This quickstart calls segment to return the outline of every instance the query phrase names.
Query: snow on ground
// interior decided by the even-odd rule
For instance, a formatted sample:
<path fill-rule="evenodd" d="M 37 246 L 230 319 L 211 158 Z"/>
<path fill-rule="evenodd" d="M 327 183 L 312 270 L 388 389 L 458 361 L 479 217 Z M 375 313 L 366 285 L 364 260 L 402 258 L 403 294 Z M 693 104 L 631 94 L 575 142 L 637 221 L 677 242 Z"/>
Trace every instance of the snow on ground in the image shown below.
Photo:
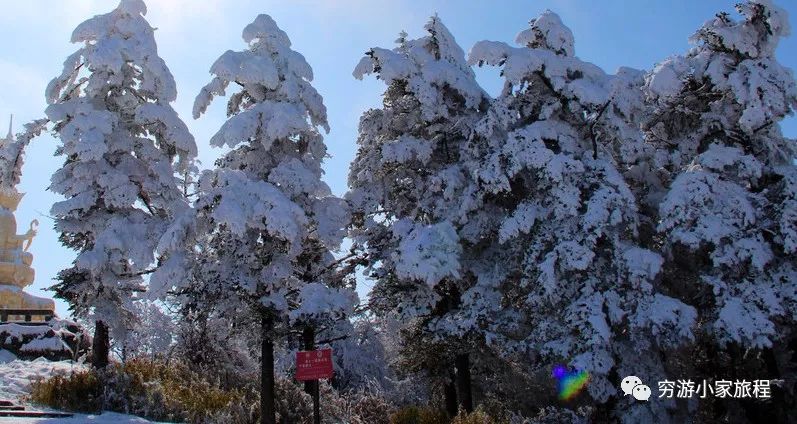
<path fill-rule="evenodd" d="M 10 362 L 17 359 L 15 355 L 12 353 L 6 350 L 2 349 L 0 349 L 0 364 L 4 364 L 8 362 Z"/>
<path fill-rule="evenodd" d="M 24 418 L 8 417 L 4 418 L 0 417 L 0 424 L 10 423 L 19 424 L 59 424 L 63 423 L 68 424 L 84 423 L 107 424 L 136 424 L 155 423 L 139 417 L 111 412 L 105 412 L 100 415 L 92 415 L 76 414 L 70 418 Z"/>
<path fill-rule="evenodd" d="M 50 361 L 44 358 L 38 358 L 32 361 L 19 360 L 11 353 L 4 350 L 0 350 L 0 399 L 16 401 L 22 396 L 29 393 L 31 382 L 39 378 L 46 378 L 58 374 L 65 375 L 75 371 L 82 371 L 86 366 L 70 361 Z"/>
<path fill-rule="evenodd" d="M 31 382 L 39 378 L 47 378 L 59 374 L 64 375 L 86 369 L 86 365 L 81 364 L 70 361 L 49 361 L 43 358 L 38 358 L 32 361 L 18 360 L 15 355 L 6 350 L 0 349 L 0 399 L 9 400 L 22 405 L 21 396 L 29 394 Z M 72 423 L 125 424 L 154 423 L 140 417 L 110 412 L 105 412 L 98 415 L 75 414 L 72 418 L 34 418 L 0 417 L 0 424 L 10 423 L 21 424 L 49 424 Z M 27 408 L 31 410 L 53 411 L 52 409 L 35 406 Z"/>

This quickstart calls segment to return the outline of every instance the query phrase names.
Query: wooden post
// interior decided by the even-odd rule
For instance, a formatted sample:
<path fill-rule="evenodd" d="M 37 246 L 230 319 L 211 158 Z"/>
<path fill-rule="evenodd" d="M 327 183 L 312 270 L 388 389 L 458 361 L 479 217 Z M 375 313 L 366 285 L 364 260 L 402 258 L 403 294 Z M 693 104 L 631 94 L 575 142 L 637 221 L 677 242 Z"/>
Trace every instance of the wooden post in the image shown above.
<path fill-rule="evenodd" d="M 261 324 L 261 423 L 266 424 L 276 424 L 275 396 L 274 371 L 274 351 L 273 341 L 271 337 L 271 331 L 273 323 L 271 318 L 267 313 L 263 313 Z"/>
<path fill-rule="evenodd" d="M 309 380 L 305 382 L 305 391 L 312 396 L 313 402 L 313 420 L 314 424 L 320 424 L 320 384 L 319 380 Z M 315 340 L 314 342 L 315 334 L 314 329 L 311 325 L 307 325 L 303 330 L 302 336 L 303 336 L 304 351 L 310 351 L 315 350 Z"/>

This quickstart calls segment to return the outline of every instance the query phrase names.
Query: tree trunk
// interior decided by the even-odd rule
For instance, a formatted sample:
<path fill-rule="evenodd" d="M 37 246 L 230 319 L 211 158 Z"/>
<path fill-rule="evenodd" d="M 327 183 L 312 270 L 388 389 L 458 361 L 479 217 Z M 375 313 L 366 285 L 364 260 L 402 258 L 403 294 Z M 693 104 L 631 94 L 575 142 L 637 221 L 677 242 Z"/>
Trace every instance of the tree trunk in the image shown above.
<path fill-rule="evenodd" d="M 95 329 L 92 347 L 92 365 L 98 369 L 106 367 L 109 363 L 110 338 L 108 326 L 101 320 L 97 320 L 95 323 Z"/>
<path fill-rule="evenodd" d="M 456 356 L 456 381 L 459 403 L 462 409 L 469 413 L 473 412 L 473 406 L 470 369 L 469 355 L 466 353 Z"/>
<path fill-rule="evenodd" d="M 267 314 L 263 314 L 261 324 L 261 423 L 266 424 L 276 424 L 275 397 L 274 354 L 274 346 L 270 331 L 271 332 L 273 324 L 272 320 Z"/>
<path fill-rule="evenodd" d="M 453 370 L 450 373 L 449 378 L 447 382 L 444 387 L 444 395 L 445 409 L 449 417 L 452 418 L 456 416 L 458 412 L 456 382 L 455 376 Z"/>

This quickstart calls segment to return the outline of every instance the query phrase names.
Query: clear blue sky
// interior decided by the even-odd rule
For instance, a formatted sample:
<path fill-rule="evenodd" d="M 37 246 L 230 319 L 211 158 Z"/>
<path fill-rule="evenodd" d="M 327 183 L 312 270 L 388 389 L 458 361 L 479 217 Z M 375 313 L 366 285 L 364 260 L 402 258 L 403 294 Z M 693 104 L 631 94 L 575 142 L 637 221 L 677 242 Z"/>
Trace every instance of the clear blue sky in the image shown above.
<path fill-rule="evenodd" d="M 423 26 L 430 15 L 438 13 L 466 52 L 477 41 L 487 39 L 512 43 L 516 34 L 527 27 L 527 22 L 546 9 L 556 11 L 575 34 L 577 56 L 613 73 L 620 65 L 646 69 L 670 55 L 684 53 L 689 48 L 688 37 L 704 22 L 720 11 L 734 12 L 736 0 L 708 1 L 681 0 L 657 1 L 590 0 L 480 1 L 433 0 L 429 1 L 309 0 L 274 1 L 258 0 L 149 0 L 147 18 L 156 31 L 159 52 L 176 78 L 179 94 L 175 107 L 195 135 L 204 167 L 209 167 L 221 151 L 208 147 L 208 140 L 224 120 L 224 101 L 218 101 L 200 121 L 191 120 L 191 107 L 195 94 L 209 79 L 208 68 L 219 55 L 229 49 L 242 50 L 241 30 L 260 13 L 270 14 L 290 37 L 294 48 L 304 55 L 315 71 L 314 85 L 325 99 L 332 131 L 325 137 L 332 157 L 326 163 L 326 180 L 337 194 L 345 193 L 348 165 L 356 150 L 356 133 L 359 116 L 365 109 L 379 105 L 383 84 L 373 78 L 358 82 L 350 74 L 364 52 L 372 46 L 391 47 L 399 31 L 405 30 L 413 37 L 424 35 Z M 4 136 L 7 116 L 14 112 L 16 132 L 22 123 L 42 116 L 45 107 L 44 90 L 50 79 L 60 73 L 64 59 L 77 48 L 68 42 L 75 26 L 91 16 L 111 10 L 118 3 L 114 0 L 30 0 L 1 2 L 0 29 L 0 127 Z M 75 253 L 60 246 L 47 214 L 58 197 L 46 191 L 51 174 L 61 165 L 61 159 L 52 157 L 57 142 L 48 135 L 36 139 L 29 148 L 20 190 L 28 193 L 16 213 L 21 232 L 34 217 L 41 221 L 40 233 L 31 248 L 38 277 L 30 292 L 41 295 L 40 289 L 52 284 L 53 276 L 71 263 Z M 778 53 L 780 60 L 793 69 L 797 66 L 797 42 L 793 36 L 782 41 Z M 502 83 L 495 70 L 476 70 L 481 84 L 490 92 L 496 94 Z M 796 28 L 797 2 L 781 0 Z M 797 137 L 797 120 L 790 118 L 783 127 L 788 136 Z M 59 315 L 66 316 L 66 305 L 57 303 Z"/>

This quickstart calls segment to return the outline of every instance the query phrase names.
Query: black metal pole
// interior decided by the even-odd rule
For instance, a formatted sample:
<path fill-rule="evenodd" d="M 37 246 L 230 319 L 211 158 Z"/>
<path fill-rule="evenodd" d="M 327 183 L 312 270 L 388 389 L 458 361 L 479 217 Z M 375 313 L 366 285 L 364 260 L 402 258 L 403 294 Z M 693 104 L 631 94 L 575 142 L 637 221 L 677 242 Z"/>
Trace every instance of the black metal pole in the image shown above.
<path fill-rule="evenodd" d="M 302 335 L 302 346 L 304 351 L 310 351 L 314 350 L 315 346 L 315 341 L 314 343 L 315 336 L 313 326 L 308 325 L 303 328 Z M 312 396 L 314 392 L 313 385 L 314 384 L 312 380 L 306 380 L 304 383 L 304 389 L 306 393 Z"/>
<path fill-rule="evenodd" d="M 270 317 L 265 312 L 262 317 L 261 326 L 261 423 L 266 424 L 276 424 L 276 419 L 274 373 L 274 360 L 273 341 L 270 333 L 273 323 Z"/>
<path fill-rule="evenodd" d="M 313 400 L 313 420 L 314 424 L 320 424 L 320 389 L 319 380 L 310 380 L 305 382 L 305 391 L 310 394 Z M 311 351 L 315 349 L 315 334 L 314 327 L 308 324 L 303 330 L 303 343 L 305 351 Z"/>
<path fill-rule="evenodd" d="M 313 411 L 314 417 L 314 424 L 321 424 L 320 413 L 320 380 L 314 380 L 314 388 L 313 399 L 314 407 Z"/>

